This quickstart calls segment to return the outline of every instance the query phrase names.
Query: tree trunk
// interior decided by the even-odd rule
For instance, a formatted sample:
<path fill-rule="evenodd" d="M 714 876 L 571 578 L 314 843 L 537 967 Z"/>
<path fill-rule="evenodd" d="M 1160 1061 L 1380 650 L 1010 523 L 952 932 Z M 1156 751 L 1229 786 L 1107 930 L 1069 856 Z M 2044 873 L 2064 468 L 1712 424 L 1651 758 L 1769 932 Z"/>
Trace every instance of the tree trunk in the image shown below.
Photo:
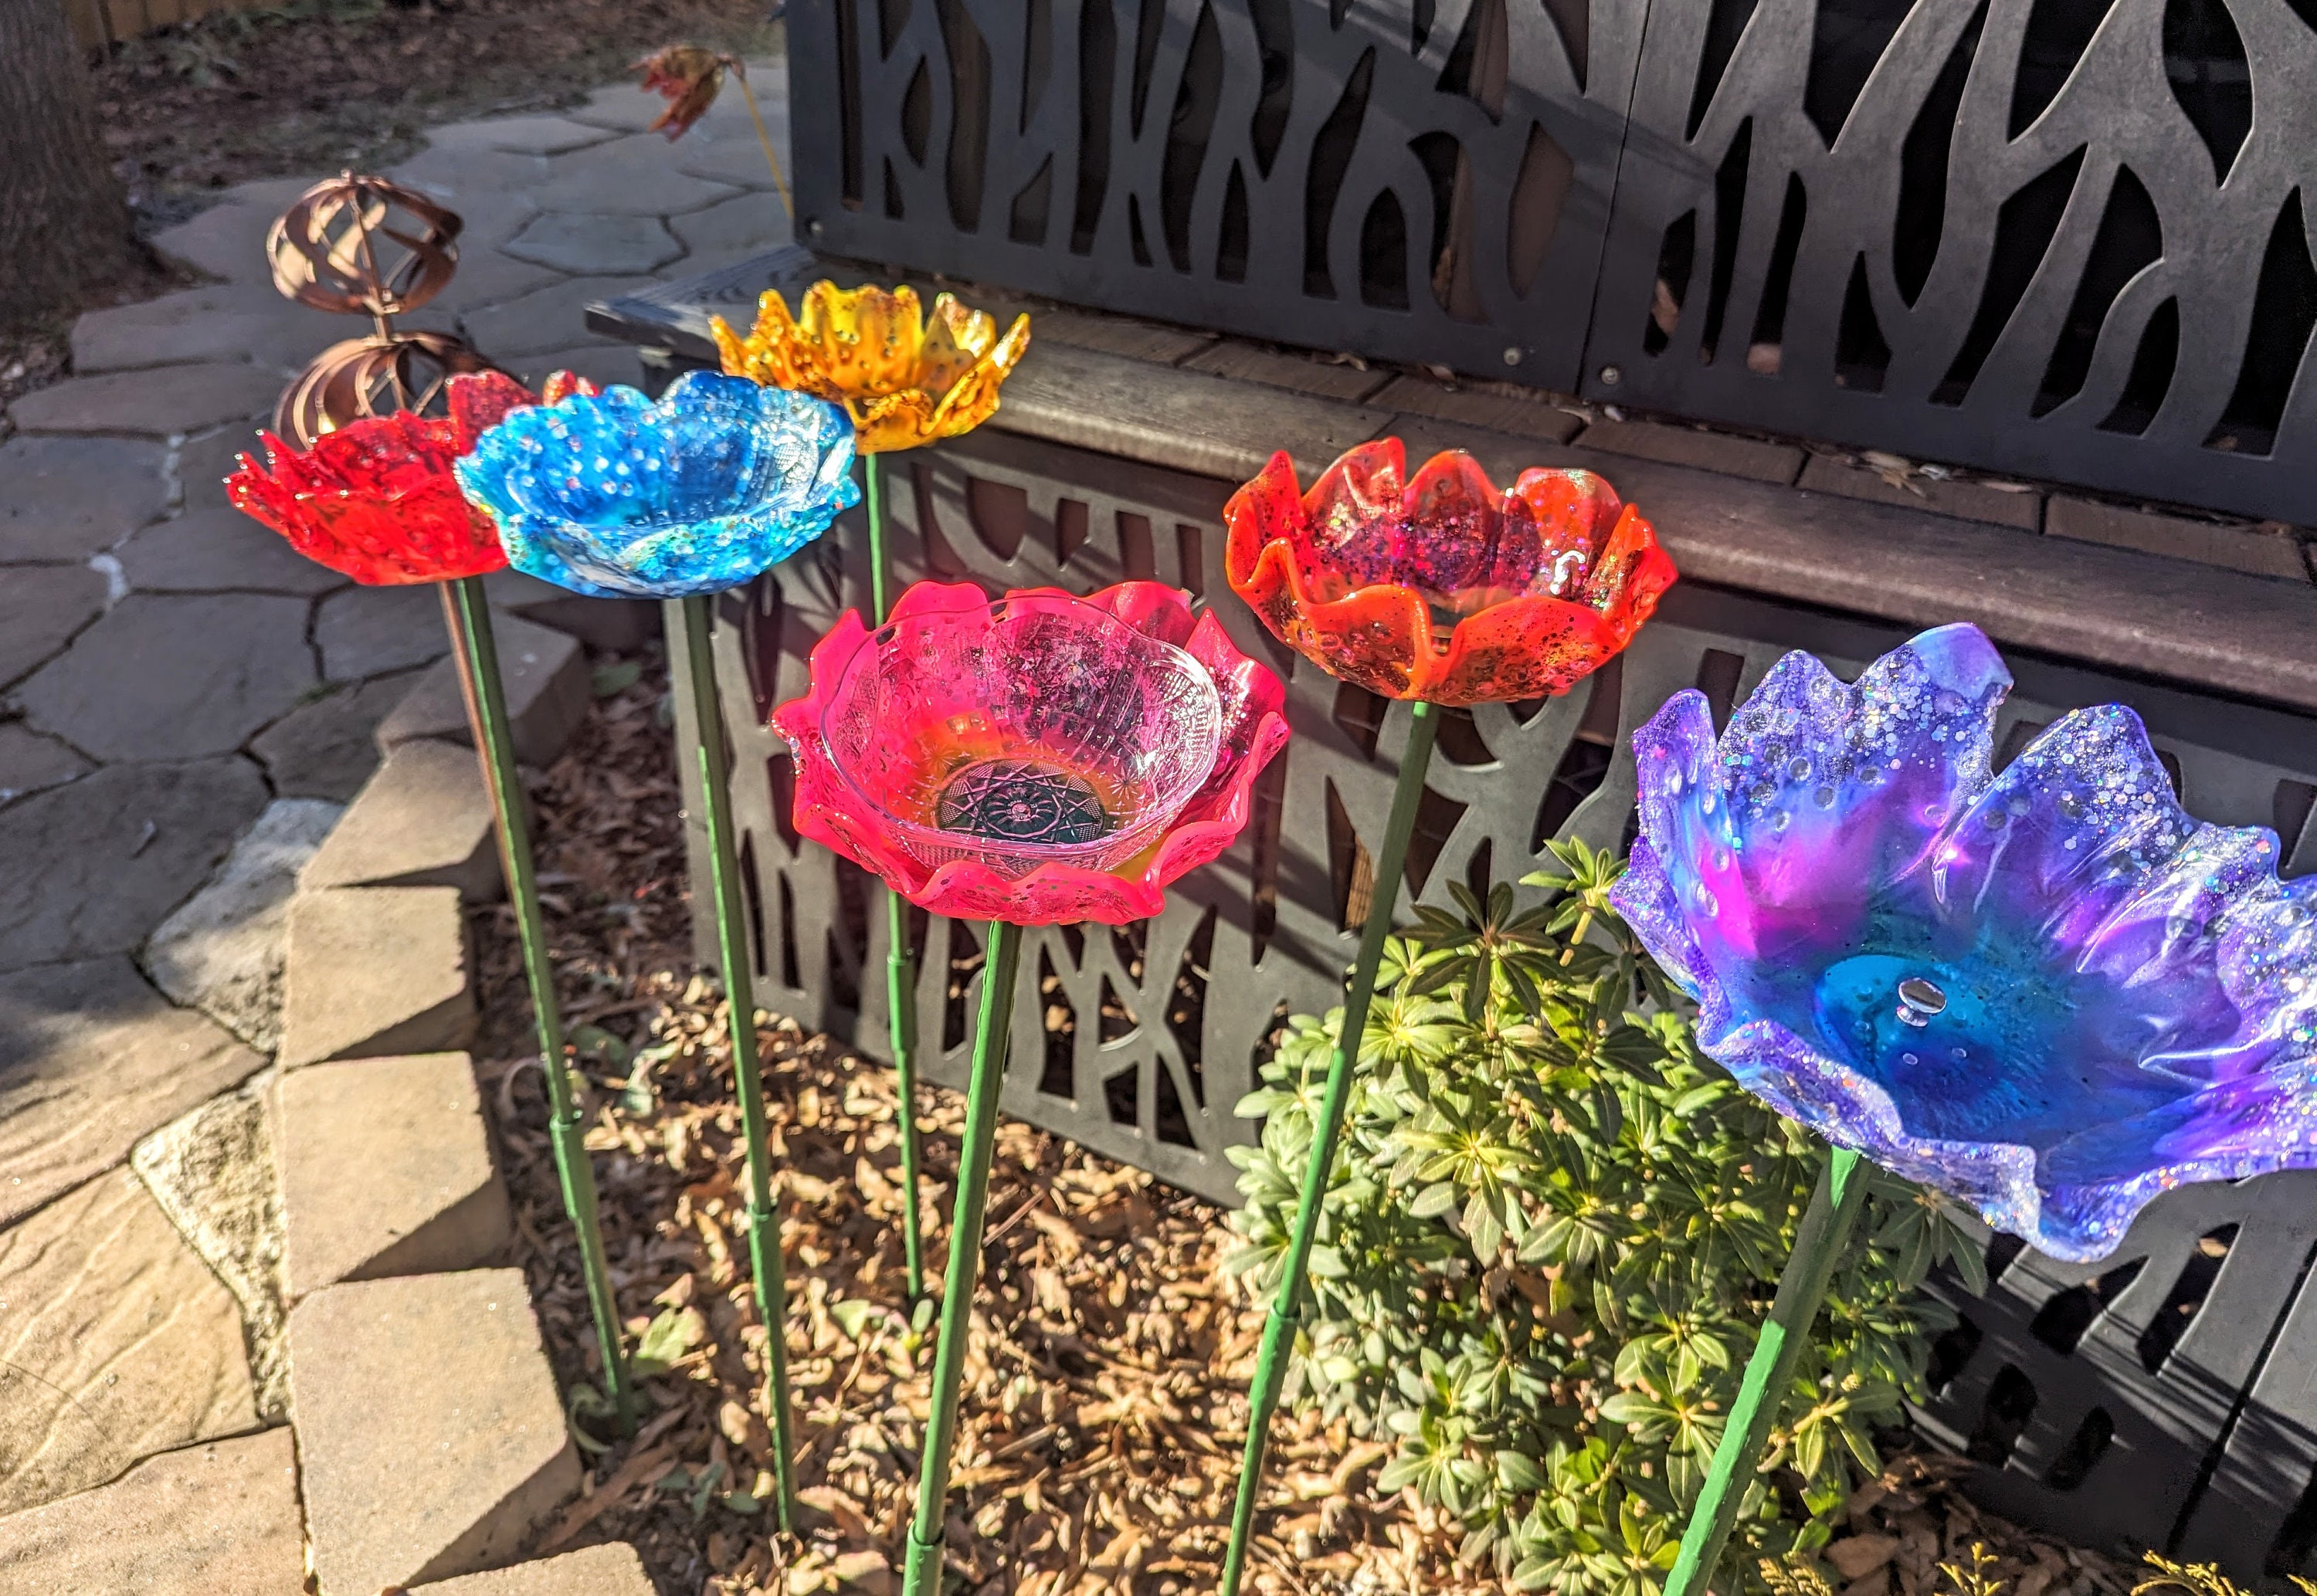
<path fill-rule="evenodd" d="M 71 36 L 61 0 L 0 0 L 0 327 L 25 325 L 69 308 L 92 287 L 113 281 L 132 261 L 133 243 L 124 194 L 111 168 L 98 127 L 88 69 Z"/>

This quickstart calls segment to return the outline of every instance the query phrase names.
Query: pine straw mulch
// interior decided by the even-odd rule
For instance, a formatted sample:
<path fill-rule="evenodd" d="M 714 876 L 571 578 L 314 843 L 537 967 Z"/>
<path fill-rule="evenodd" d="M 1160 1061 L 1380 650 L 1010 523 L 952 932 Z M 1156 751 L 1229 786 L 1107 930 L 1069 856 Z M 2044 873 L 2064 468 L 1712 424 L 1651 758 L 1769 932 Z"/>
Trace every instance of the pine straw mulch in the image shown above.
<path fill-rule="evenodd" d="M 616 1288 L 633 1344 L 650 1326 L 673 1367 L 646 1382 L 639 1434 L 591 1450 L 584 1493 L 545 1533 L 532 1555 L 615 1538 L 635 1544 L 664 1596 L 895 1591 L 926 1409 L 931 1345 L 905 1305 L 895 1098 L 890 1073 L 782 1018 L 759 1024 L 784 1226 L 804 1533 L 772 1536 L 761 1330 L 745 1264 L 743 1161 L 723 1009 L 693 975 L 679 798 L 656 657 L 640 678 L 601 699 L 570 750 L 533 788 L 541 878 L 563 1009 L 589 1085 L 590 1133 Z M 1002 1120 L 947 1533 L 951 1571 L 972 1592 L 1175 1595 L 1214 1587 L 1235 1485 L 1260 1315 L 1218 1271 L 1231 1241 L 1220 1210 L 1048 1132 Z M 1457 1526 L 1404 1495 L 1374 1493 L 1383 1447 L 1315 1419 L 1280 1419 L 1249 1585 L 1275 1596 L 1498 1591 L 1497 1583 L 1453 1564 Z M 509 912 L 478 914 L 485 1019 L 478 1056 L 517 1206 L 518 1251 L 565 1390 L 598 1378 L 594 1336 L 544 1131 L 545 1101 Z M 2130 1588 L 2121 1569 L 1979 1514 L 1949 1488 L 1966 1464 L 1910 1453 L 1858 1494 L 1832 1558 L 1853 1596 L 1928 1596 L 1946 1586 L 1937 1569 L 1983 1542 L 2011 1596 L 2090 1596 Z M 937 1088 L 921 1101 L 928 1279 L 937 1289 L 962 1100 Z M 608 1437 L 604 1420 L 581 1414 L 581 1433 Z"/>

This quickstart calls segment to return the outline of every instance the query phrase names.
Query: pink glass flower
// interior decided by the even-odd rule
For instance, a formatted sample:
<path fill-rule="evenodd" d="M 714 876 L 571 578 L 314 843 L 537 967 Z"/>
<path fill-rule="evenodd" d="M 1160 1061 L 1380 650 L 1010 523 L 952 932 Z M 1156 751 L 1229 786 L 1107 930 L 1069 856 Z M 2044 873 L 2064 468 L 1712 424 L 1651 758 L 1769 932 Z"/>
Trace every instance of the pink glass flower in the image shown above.
<path fill-rule="evenodd" d="M 1253 780 L 1288 737 L 1278 678 L 1236 649 L 1212 614 L 1194 618 L 1185 595 L 1158 583 L 1131 582 L 1078 599 L 1053 588 L 1014 592 L 993 602 L 977 585 L 922 583 L 909 589 L 874 633 L 849 611 L 813 650 L 808 694 L 778 707 L 771 719 L 797 758 L 795 829 L 870 869 L 917 905 L 945 916 L 1036 924 L 1098 921 L 1117 925 L 1160 913 L 1167 884 L 1222 852 L 1248 823 Z"/>

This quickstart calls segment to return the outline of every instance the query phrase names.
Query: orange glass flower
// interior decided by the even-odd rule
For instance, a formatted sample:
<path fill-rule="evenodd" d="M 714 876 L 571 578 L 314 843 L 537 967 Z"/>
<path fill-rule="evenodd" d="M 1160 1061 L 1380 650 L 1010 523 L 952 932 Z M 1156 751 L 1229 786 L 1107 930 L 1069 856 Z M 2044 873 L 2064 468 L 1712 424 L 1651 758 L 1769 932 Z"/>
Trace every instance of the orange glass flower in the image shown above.
<path fill-rule="evenodd" d="M 1029 347 L 1029 317 L 1020 316 L 1000 339 L 992 316 L 966 308 L 947 292 L 936 296 L 930 317 L 921 315 L 919 298 L 910 287 L 843 290 L 825 280 L 805 290 L 795 319 L 778 290 L 763 294 L 755 326 L 744 340 L 720 317 L 711 325 L 725 371 L 767 386 L 800 389 L 845 406 L 856 426 L 858 452 L 867 454 L 909 449 L 972 430 L 997 410 L 1000 387 Z"/>
<path fill-rule="evenodd" d="M 1331 465 L 1308 494 L 1300 493 L 1291 459 L 1282 451 L 1227 504 L 1226 576 L 1274 634 L 1335 676 L 1385 697 L 1454 706 L 1518 700 L 1561 691 L 1624 648 L 1677 575 L 1647 521 L 1600 477 L 1584 469 L 1530 468 L 1501 495 L 1469 453 L 1441 452 L 1408 482 L 1403 442 L 1392 437 L 1355 446 Z"/>

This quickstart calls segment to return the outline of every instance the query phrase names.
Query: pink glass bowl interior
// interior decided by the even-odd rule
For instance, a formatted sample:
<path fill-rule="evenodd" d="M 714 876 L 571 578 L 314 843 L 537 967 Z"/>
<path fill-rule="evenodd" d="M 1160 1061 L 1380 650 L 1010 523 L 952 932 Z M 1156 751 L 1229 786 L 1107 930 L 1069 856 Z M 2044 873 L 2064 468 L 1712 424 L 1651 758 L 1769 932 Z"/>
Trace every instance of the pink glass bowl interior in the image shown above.
<path fill-rule="evenodd" d="M 837 771 L 905 848 L 930 867 L 971 859 L 1015 879 L 1046 862 L 1111 870 L 1152 845 L 1207 780 L 1219 755 L 1222 731 L 1220 695 L 1207 670 L 1185 652 L 1136 630 L 1101 611 L 1060 595 L 1042 594 L 908 617 L 871 632 L 844 666 L 822 719 L 823 737 Z"/>

